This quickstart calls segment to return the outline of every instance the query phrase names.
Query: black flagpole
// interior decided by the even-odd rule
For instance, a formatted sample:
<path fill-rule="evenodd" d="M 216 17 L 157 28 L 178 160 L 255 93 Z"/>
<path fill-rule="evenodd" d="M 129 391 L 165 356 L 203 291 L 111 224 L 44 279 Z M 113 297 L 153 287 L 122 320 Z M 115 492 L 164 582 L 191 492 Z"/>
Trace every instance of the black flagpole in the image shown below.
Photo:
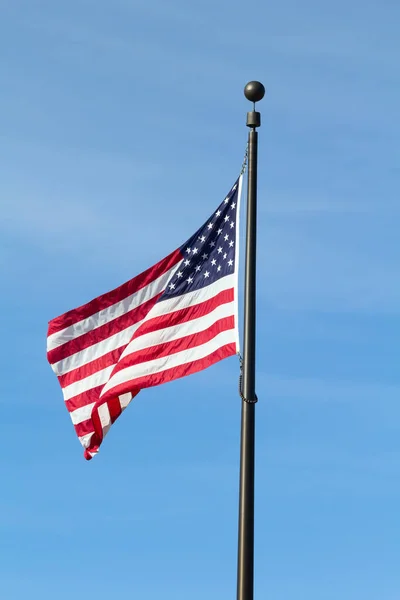
<path fill-rule="evenodd" d="M 257 163 L 258 135 L 256 128 L 261 125 L 260 113 L 255 111 L 255 103 L 259 101 L 264 97 L 265 91 L 264 87 L 260 82 L 252 81 L 246 85 L 244 92 L 247 99 L 253 103 L 253 111 L 247 113 L 247 125 L 250 129 L 248 140 L 248 175 L 246 243 L 244 306 L 244 336 L 243 359 L 241 436 L 240 473 L 238 551 L 237 600 L 253 600 L 254 576 L 254 480 L 255 446 L 255 404 L 257 400 L 255 389 L 255 357 L 256 335 L 256 238 L 257 216 Z"/>

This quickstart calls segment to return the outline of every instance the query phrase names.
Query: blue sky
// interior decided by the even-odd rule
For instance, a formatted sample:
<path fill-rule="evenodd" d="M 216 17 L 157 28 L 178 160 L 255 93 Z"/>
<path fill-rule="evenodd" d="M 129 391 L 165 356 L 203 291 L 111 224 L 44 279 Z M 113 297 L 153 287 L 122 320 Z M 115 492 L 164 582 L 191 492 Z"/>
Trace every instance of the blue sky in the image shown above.
<path fill-rule="evenodd" d="M 245 149 L 247 104 L 242 91 L 247 80 L 260 79 L 268 89 L 261 108 L 259 198 L 258 377 L 256 507 L 256 597 L 277 600 L 398 600 L 400 593 L 398 562 L 400 547 L 400 382 L 398 365 L 400 324 L 399 243 L 399 133 L 400 80 L 398 75 L 400 5 L 395 0 L 316 2 L 243 2 L 162 0 L 3 0 L 0 5 L 0 184 L 1 362 L 3 367 L 0 385 L 1 418 L 0 573 L 1 596 L 8 600 L 92 597 L 98 600 L 122 596 L 150 600 L 227 599 L 235 598 L 240 402 L 237 392 L 238 365 L 234 357 L 194 376 L 140 394 L 109 434 L 98 457 L 86 463 L 44 352 L 47 321 L 132 277 L 182 243 L 202 224 L 236 179 Z"/>

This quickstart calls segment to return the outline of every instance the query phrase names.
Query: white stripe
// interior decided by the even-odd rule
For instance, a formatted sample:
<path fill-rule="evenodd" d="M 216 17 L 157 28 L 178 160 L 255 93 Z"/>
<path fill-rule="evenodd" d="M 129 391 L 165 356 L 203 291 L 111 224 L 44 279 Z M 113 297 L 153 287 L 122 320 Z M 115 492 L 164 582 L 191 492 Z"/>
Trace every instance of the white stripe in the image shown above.
<path fill-rule="evenodd" d="M 90 443 L 92 437 L 94 432 L 92 433 L 86 434 L 83 436 L 79 436 L 79 440 L 83 447 L 85 448 L 89 447 Z"/>
<path fill-rule="evenodd" d="M 71 412 L 70 414 L 73 424 L 76 425 L 89 419 L 90 419 L 93 407 L 95 406 L 95 403 L 90 403 Z"/>
<path fill-rule="evenodd" d="M 123 410 L 128 406 L 132 399 L 132 394 L 129 392 L 119 396 L 120 406 L 121 404 L 121 409 Z"/>
<path fill-rule="evenodd" d="M 177 309 L 178 304 L 181 309 L 198 304 L 210 299 L 220 292 L 235 286 L 235 275 L 231 274 L 221 278 L 215 283 L 198 290 L 157 303 L 149 313 L 145 319 L 95 344 L 61 360 L 53 364 L 52 367 L 57 376 L 63 375 L 96 359 L 119 347 L 126 345 L 143 322 L 155 317 Z M 125 355 L 124 351 L 121 358 Z"/>
<path fill-rule="evenodd" d="M 164 315 L 165 313 L 195 305 L 210 299 L 223 290 L 229 289 L 234 283 L 234 275 L 230 274 L 222 278 L 215 283 L 190 293 L 157 303 L 149 313 L 146 318 L 132 326 L 110 337 L 53 364 L 52 367 L 57 376 L 63 375 L 96 359 L 119 347 L 126 345 L 143 322 L 148 320 L 156 316 Z M 127 348 L 120 357 L 125 356 Z"/>
<path fill-rule="evenodd" d="M 161 316 L 182 309 L 194 306 L 211 299 L 221 292 L 225 290 L 234 288 L 235 284 L 235 274 L 229 274 L 206 286 L 192 292 L 185 293 L 181 295 L 157 302 L 146 316 L 146 322 L 153 318 Z"/>
<path fill-rule="evenodd" d="M 103 384 L 107 381 L 111 373 L 114 368 L 114 364 L 91 375 L 79 381 L 73 383 L 67 386 L 63 389 L 64 400 L 66 401 L 72 398 L 77 395 L 87 391 L 93 388 Z"/>
<path fill-rule="evenodd" d="M 209 341 L 202 345 L 167 356 L 136 365 L 131 366 L 116 373 L 103 388 L 100 397 L 110 390 L 119 385 L 126 382 L 134 382 L 135 379 L 161 372 L 196 360 L 200 360 L 204 358 L 221 347 L 225 345 L 236 341 L 235 330 L 228 330 L 222 332 Z"/>
<path fill-rule="evenodd" d="M 57 376 L 65 374 L 90 362 L 103 356 L 109 352 L 127 344 L 128 344 L 133 335 L 143 322 L 143 318 L 141 321 L 119 332 L 72 355 L 53 364 L 52 367 Z"/>
<path fill-rule="evenodd" d="M 64 401 L 66 401 L 77 395 L 87 391 L 93 388 L 106 383 L 114 367 L 114 364 L 88 376 L 63 388 Z M 232 284 L 233 275 L 229 275 L 222 278 L 213 284 L 204 288 L 190 293 L 191 296 L 196 295 L 196 302 L 192 297 L 192 302 L 200 303 L 213 297 L 223 289 L 228 289 L 228 283 Z M 158 306 L 163 304 L 165 308 L 169 307 L 170 309 L 174 307 L 178 310 L 187 306 L 191 299 L 186 299 L 189 294 L 185 294 L 159 303 L 155 305 L 148 315 L 146 321 L 153 316 L 153 312 L 159 312 Z M 157 343 L 162 343 L 161 336 L 162 329 L 157 331 L 159 337 L 160 335 L 160 341 Z M 130 344 L 125 350 L 121 357 L 124 356 L 130 346 Z M 136 350 L 129 350 L 130 353 Z"/>
<path fill-rule="evenodd" d="M 236 344 L 236 351 L 239 355 L 240 351 L 239 327 L 239 323 L 238 296 L 239 298 L 238 289 L 239 263 L 240 230 L 239 232 L 241 201 L 242 193 L 243 173 L 239 178 L 237 202 L 235 236 L 235 284 L 234 288 L 235 314 Z"/>
<path fill-rule="evenodd" d="M 197 318 L 175 325 L 151 332 L 146 334 L 140 335 L 129 344 L 121 356 L 121 358 L 138 351 L 157 345 L 177 340 L 191 334 L 195 334 L 206 330 L 220 319 L 234 315 L 234 302 L 229 302 L 218 306 L 211 312 Z"/>
<path fill-rule="evenodd" d="M 123 300 L 74 324 L 48 336 L 47 341 L 47 351 L 54 349 L 76 338 L 105 324 L 119 317 L 149 300 L 165 289 L 169 281 L 182 262 L 181 260 L 178 264 L 171 268 L 165 273 L 144 287 Z"/>
<path fill-rule="evenodd" d="M 98 411 L 98 412 L 100 420 L 103 430 L 103 436 L 105 436 L 109 429 L 111 425 L 111 419 L 109 409 L 107 402 L 99 406 Z"/>

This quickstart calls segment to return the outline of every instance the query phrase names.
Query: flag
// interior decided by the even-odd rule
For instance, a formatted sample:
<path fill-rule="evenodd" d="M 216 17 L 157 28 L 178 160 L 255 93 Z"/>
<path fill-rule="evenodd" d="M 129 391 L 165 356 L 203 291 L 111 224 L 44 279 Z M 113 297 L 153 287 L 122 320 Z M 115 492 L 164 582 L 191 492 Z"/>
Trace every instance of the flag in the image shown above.
<path fill-rule="evenodd" d="M 204 369 L 216 362 L 239 352 L 237 313 L 238 235 L 239 209 L 242 177 L 239 178 L 218 208 L 198 231 L 176 250 L 147 270 L 115 289 L 50 321 L 47 340 L 47 358 L 58 379 L 77 435 L 84 449 L 85 458 L 89 460 L 97 453 L 105 435 L 118 417 L 140 390 L 176 379 Z"/>

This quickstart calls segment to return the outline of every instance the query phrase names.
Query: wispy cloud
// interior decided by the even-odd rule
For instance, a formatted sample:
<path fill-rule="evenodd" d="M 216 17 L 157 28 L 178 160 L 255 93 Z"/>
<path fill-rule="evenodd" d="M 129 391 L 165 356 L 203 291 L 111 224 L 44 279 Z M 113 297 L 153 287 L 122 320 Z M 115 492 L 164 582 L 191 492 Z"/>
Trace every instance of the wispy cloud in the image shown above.
<path fill-rule="evenodd" d="M 333 403 L 346 404 L 351 403 L 360 405 L 374 404 L 379 406 L 380 415 L 384 418 L 385 410 L 389 422 L 391 422 L 390 412 L 397 404 L 400 393 L 400 384 L 370 383 L 332 379 L 296 377 L 282 377 L 271 374 L 261 373 L 257 375 L 257 380 L 267 396 L 269 401 L 290 400 L 301 400 L 301 402 Z M 400 423 L 392 425 L 400 428 Z"/>
<path fill-rule="evenodd" d="M 386 231 L 386 241 L 379 247 L 368 246 L 368 237 L 376 235 L 377 222 L 368 213 L 362 221 L 356 209 L 350 221 L 348 212 L 341 213 L 337 205 L 326 202 L 307 205 L 288 198 L 286 204 L 279 201 L 270 203 L 271 208 L 261 212 L 260 232 L 264 230 L 259 242 L 259 293 L 274 307 L 289 310 L 354 311 L 397 313 L 400 309 L 400 286 L 397 275 L 398 252 L 394 243 L 396 232 L 382 221 L 379 228 Z M 51 197 L 48 190 L 22 185 L 2 186 L 3 201 L 0 228 L 11 239 L 22 241 L 25 248 L 33 244 L 58 257 L 66 266 L 65 257 L 81 256 L 81 263 L 99 272 L 116 261 L 122 270 L 129 262 L 132 271 L 146 266 L 179 245 L 192 231 L 178 219 L 185 197 L 178 201 L 174 198 L 174 211 L 159 193 L 154 194 L 148 175 L 143 182 L 143 172 L 135 186 L 134 201 L 126 194 L 110 203 L 106 194 L 100 199 L 92 190 L 85 196 L 73 189 L 66 191 L 59 188 Z M 347 226 L 342 225 L 341 214 L 347 215 Z M 351 233 L 351 222 L 357 230 L 357 238 Z M 200 224 L 200 220 L 190 226 L 194 229 Z M 361 238 L 361 222 L 365 230 Z M 146 248 L 145 257 L 141 251 L 142 246 Z M 5 261 L 6 251 L 1 254 Z M 202 220 L 207 216 L 203 210 Z M 70 269 L 75 268 L 74 260 Z"/>
<path fill-rule="evenodd" d="M 399 253 L 394 240 L 395 233 L 392 227 L 383 221 L 380 226 L 388 234 L 380 246 L 371 246 L 369 242 L 370 236 L 379 236 L 377 230 L 378 222 L 363 222 L 365 230 L 361 237 L 360 223 L 353 219 L 354 233 L 349 221 L 345 228 L 340 220 L 333 221 L 307 220 L 287 220 L 268 225 L 266 220 L 265 241 L 260 249 L 260 294 L 276 307 L 295 310 L 314 309 L 325 311 L 345 311 L 398 312 L 400 305 L 400 287 L 397 276 Z"/>

